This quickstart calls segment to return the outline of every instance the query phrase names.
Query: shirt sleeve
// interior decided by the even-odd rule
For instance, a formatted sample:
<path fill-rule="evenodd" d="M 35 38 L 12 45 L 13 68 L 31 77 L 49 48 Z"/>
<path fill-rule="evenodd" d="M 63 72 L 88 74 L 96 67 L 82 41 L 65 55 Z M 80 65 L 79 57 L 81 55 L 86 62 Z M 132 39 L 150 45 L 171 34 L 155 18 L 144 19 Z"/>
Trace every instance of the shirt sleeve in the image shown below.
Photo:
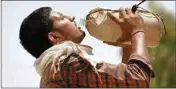
<path fill-rule="evenodd" d="M 133 64 L 138 66 L 142 71 L 146 73 L 146 75 L 152 77 L 150 78 L 154 78 L 154 74 L 150 60 L 141 56 L 136 53 L 133 53 L 130 57 L 128 63 L 128 65 L 132 65 Z"/>

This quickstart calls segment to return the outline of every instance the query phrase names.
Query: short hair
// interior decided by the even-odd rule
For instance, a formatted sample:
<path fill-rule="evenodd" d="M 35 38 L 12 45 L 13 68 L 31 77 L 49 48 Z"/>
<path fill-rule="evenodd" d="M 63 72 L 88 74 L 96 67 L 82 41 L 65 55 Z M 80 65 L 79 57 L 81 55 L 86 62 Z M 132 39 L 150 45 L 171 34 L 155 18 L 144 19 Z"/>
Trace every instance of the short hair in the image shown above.
<path fill-rule="evenodd" d="M 53 45 L 49 42 L 48 35 L 48 33 L 51 32 L 53 26 L 53 22 L 51 18 L 50 17 L 50 13 L 52 9 L 51 7 L 42 7 L 38 9 L 37 9 L 34 11 L 28 16 L 24 19 L 21 25 L 20 30 L 19 36 L 20 40 L 20 42 L 24 48 L 25 49 L 33 56 L 36 58 L 37 58 L 47 49 Z"/>

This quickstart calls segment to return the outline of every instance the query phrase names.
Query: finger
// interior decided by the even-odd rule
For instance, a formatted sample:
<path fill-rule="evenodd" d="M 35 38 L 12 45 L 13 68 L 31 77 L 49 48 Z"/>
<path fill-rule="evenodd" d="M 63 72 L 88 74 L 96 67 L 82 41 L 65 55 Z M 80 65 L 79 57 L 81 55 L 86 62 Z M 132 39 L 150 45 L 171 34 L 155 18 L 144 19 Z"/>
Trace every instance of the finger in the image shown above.
<path fill-rule="evenodd" d="M 120 17 L 124 18 L 125 16 L 126 18 L 126 10 L 125 12 L 124 8 L 120 7 Z"/>
<path fill-rule="evenodd" d="M 112 20 L 118 24 L 122 21 L 117 17 L 113 15 L 113 14 L 108 12 L 107 14 Z"/>
<path fill-rule="evenodd" d="M 135 16 L 139 16 L 139 11 L 137 9 L 135 12 Z"/>
<path fill-rule="evenodd" d="M 133 14 L 131 10 L 132 9 L 128 7 L 125 9 L 127 14 L 128 15 L 132 16 Z"/>

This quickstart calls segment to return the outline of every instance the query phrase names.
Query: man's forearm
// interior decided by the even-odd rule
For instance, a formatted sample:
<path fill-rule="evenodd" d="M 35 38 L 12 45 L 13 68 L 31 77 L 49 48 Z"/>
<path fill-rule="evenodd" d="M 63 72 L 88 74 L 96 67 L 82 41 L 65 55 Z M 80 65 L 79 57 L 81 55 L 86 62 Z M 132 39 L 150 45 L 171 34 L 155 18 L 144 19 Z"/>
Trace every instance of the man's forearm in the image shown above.
<path fill-rule="evenodd" d="M 123 50 L 122 63 L 128 64 L 127 63 L 128 61 L 130 56 L 132 53 L 136 53 L 142 56 L 142 57 L 149 58 L 148 53 L 148 51 L 146 45 L 145 34 L 143 32 L 139 32 L 137 33 L 132 36 L 131 37 L 131 45 L 133 46 L 129 47 L 124 47 Z"/>
<path fill-rule="evenodd" d="M 123 49 L 122 62 L 123 63 L 127 64 L 129 58 L 131 54 L 131 47 L 124 47 Z"/>
<path fill-rule="evenodd" d="M 134 53 L 136 53 L 148 59 L 149 58 L 148 51 L 146 46 L 145 33 L 143 32 L 139 32 L 131 36 L 131 40 L 132 48 L 131 52 Z"/>

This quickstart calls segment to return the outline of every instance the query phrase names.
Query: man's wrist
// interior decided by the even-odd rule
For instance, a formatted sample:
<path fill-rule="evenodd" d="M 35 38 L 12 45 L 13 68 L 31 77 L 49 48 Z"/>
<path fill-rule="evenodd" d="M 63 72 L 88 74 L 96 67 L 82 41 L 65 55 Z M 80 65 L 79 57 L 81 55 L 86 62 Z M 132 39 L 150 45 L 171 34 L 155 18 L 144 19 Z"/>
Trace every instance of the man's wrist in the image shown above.
<path fill-rule="evenodd" d="M 131 32 L 130 37 L 131 37 L 136 34 L 140 32 L 141 32 L 145 33 L 144 29 L 135 29 Z"/>
<path fill-rule="evenodd" d="M 136 34 L 131 35 L 130 39 L 131 37 L 131 43 L 133 46 L 133 42 L 134 43 L 138 42 L 136 43 L 141 42 L 145 42 L 145 33 L 143 31 L 139 31 L 135 33 Z"/>

